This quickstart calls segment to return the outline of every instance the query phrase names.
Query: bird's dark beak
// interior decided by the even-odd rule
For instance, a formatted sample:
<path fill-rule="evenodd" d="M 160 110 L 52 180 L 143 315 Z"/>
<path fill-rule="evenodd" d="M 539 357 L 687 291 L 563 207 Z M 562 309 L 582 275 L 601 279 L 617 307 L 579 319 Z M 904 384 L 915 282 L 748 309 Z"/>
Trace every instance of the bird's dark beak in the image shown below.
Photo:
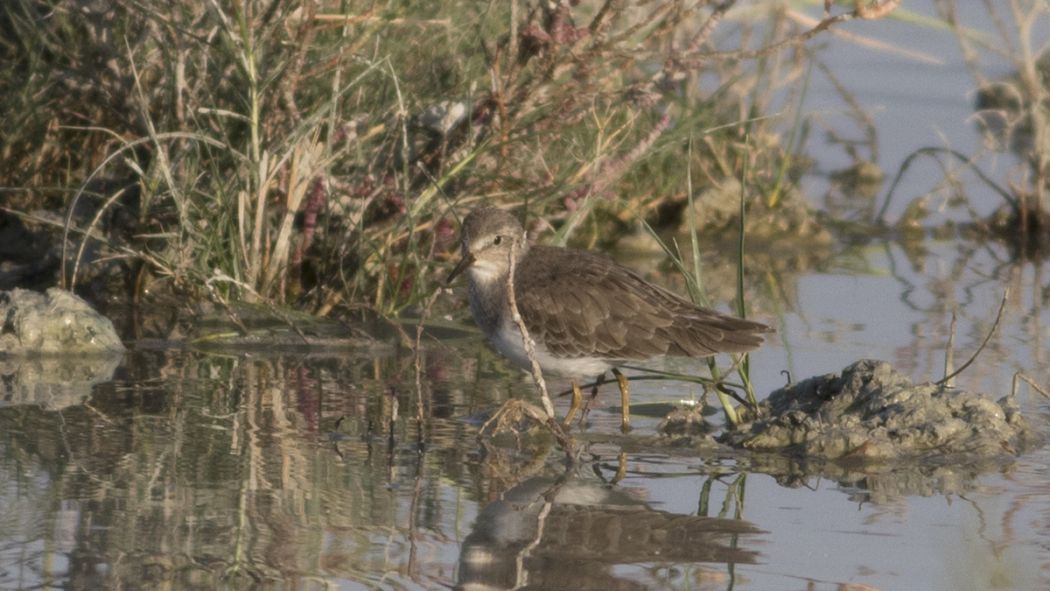
<path fill-rule="evenodd" d="M 449 274 L 446 280 L 446 284 L 450 284 L 455 278 L 475 262 L 475 258 L 473 254 L 467 252 L 463 257 Z"/>

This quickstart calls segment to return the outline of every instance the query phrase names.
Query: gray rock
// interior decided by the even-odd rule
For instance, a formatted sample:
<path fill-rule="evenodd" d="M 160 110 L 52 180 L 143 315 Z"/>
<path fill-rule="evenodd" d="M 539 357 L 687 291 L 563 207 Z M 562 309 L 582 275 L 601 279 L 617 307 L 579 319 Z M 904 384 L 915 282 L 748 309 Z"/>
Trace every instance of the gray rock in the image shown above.
<path fill-rule="evenodd" d="M 83 300 L 70 292 L 52 287 L 44 294 L 22 289 L 0 292 L 0 356 L 18 356 L 123 352 L 124 347 L 115 330 L 111 321 L 94 310 Z"/>

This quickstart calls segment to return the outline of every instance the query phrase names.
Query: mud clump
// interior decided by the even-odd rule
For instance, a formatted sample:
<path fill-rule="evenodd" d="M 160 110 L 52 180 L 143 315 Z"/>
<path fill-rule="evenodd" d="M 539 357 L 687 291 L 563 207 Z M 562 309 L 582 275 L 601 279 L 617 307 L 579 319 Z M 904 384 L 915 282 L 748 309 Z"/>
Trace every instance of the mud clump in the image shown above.
<path fill-rule="evenodd" d="M 746 234 L 749 240 L 761 243 L 778 243 L 788 246 L 802 246 L 809 249 L 829 249 L 833 241 L 833 236 L 801 192 L 790 190 L 782 193 L 776 205 L 770 205 L 763 199 L 749 199 L 749 206 L 744 221 Z M 697 195 L 692 205 L 692 223 L 710 234 L 724 233 L 733 239 L 738 236 L 740 219 L 740 196 L 744 190 L 738 180 L 729 179 L 716 186 L 706 189 Z M 689 233 L 691 229 L 688 216 L 683 215 L 679 232 Z"/>
<path fill-rule="evenodd" d="M 1037 443 L 1037 434 L 1022 415 L 1012 395 L 995 400 L 986 394 L 944 388 L 932 383 L 914 384 L 883 361 L 863 360 L 846 367 L 841 373 L 815 377 L 789 385 L 772 393 L 738 430 L 724 434 L 723 441 L 732 445 L 758 451 L 782 451 L 810 458 L 871 460 L 988 458 L 998 456 L 1015 456 Z"/>

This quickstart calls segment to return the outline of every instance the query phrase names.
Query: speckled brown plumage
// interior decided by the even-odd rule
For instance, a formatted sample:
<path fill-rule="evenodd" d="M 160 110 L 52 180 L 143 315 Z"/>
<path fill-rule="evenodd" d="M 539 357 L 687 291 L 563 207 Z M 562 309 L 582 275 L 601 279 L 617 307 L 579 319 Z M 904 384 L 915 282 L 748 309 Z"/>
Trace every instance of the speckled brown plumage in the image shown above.
<path fill-rule="evenodd" d="M 463 224 L 463 264 L 456 270 L 468 269 L 472 310 L 479 325 L 490 339 L 499 331 L 509 329 L 510 320 L 505 289 L 512 240 L 519 244 L 515 276 L 515 297 L 522 317 L 537 346 L 559 358 L 600 358 L 612 362 L 646 359 L 662 355 L 701 357 L 721 352 L 741 353 L 753 350 L 763 343 L 762 333 L 772 332 L 767 325 L 726 315 L 695 305 L 676 294 L 645 281 L 638 273 L 599 254 L 562 248 L 526 244 L 520 224 L 509 214 L 498 209 L 480 208 L 468 215 Z"/>
<path fill-rule="evenodd" d="M 520 313 L 532 337 L 553 354 L 562 357 L 585 357 L 594 355 L 611 360 L 641 360 L 663 355 L 701 357 L 723 352 L 739 353 L 754 350 L 764 342 L 761 334 L 771 332 L 764 324 L 729 316 L 697 306 L 675 294 L 646 281 L 634 271 L 597 254 L 554 247 L 532 246 L 516 267 L 515 295 Z"/>
<path fill-rule="evenodd" d="M 479 208 L 470 213 L 463 222 L 462 259 L 449 276 L 449 281 L 466 270 L 471 311 L 478 326 L 497 350 L 521 367 L 530 366 L 518 329 L 513 322 L 506 289 L 512 251 L 515 255 L 514 292 L 518 310 L 536 346 L 535 357 L 544 372 L 574 378 L 574 413 L 579 395 L 575 379 L 598 376 L 624 362 L 666 355 L 702 357 L 722 352 L 741 353 L 756 349 L 763 341 L 762 335 L 773 331 L 764 324 L 727 315 L 695 305 L 672 292 L 647 282 L 639 274 L 598 254 L 555 247 L 530 246 L 518 221 L 509 213 L 493 208 Z M 623 428 L 629 428 L 627 381 L 617 374 L 624 406 Z"/>

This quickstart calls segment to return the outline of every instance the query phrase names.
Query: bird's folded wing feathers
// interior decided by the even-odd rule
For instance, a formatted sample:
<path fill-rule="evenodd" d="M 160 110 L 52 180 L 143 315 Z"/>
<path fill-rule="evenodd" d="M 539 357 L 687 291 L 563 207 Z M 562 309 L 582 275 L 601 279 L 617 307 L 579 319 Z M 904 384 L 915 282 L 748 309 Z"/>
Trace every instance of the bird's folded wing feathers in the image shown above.
<path fill-rule="evenodd" d="M 541 256 L 525 257 L 517 277 L 515 294 L 520 312 L 532 337 L 557 356 L 571 357 L 599 356 L 609 359 L 643 359 L 664 354 L 681 356 L 700 357 L 722 352 L 743 352 L 755 349 L 762 343 L 761 333 L 771 330 L 761 323 L 736 318 L 696 306 L 673 293 L 650 284 L 633 271 L 593 253 L 535 246 L 531 248 L 547 250 Z"/>

